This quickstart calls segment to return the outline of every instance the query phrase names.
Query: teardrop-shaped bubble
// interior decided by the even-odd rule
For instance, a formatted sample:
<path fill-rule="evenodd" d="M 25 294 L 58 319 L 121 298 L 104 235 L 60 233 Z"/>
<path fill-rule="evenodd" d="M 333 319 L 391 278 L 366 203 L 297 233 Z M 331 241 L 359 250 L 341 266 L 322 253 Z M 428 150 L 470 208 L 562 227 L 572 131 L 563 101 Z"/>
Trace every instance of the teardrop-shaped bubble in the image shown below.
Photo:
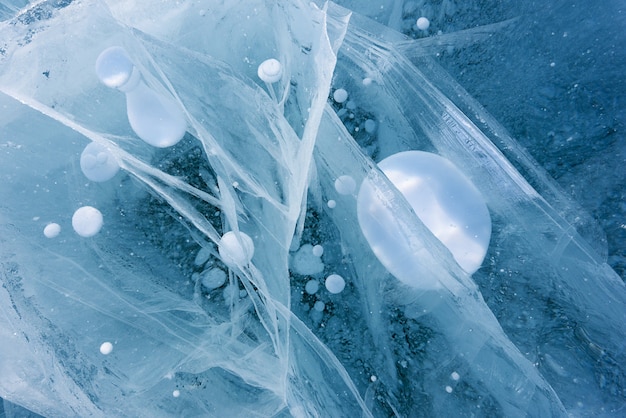
<path fill-rule="evenodd" d="M 141 81 L 133 90 L 127 92 L 127 114 L 130 125 L 136 134 L 147 143 L 153 146 L 161 148 L 173 146 L 184 137 L 187 127 L 185 116 L 179 106 L 172 98 L 161 95 L 153 91 Z"/>

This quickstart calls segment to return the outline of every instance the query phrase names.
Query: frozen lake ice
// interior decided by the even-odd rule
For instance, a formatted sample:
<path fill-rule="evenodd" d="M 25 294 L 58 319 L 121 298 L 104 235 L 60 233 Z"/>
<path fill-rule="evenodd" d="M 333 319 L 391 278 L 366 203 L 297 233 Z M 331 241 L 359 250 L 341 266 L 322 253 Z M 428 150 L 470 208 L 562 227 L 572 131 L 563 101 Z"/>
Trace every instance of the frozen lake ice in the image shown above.
<path fill-rule="evenodd" d="M 575 0 L 539 3 L 406 0 L 315 2 L 185 0 L 181 1 L 0 1 L 0 283 L 0 415 L 8 416 L 401 416 L 620 416 L 626 414 L 626 206 L 624 202 L 625 41 L 626 11 L 618 0 L 591 5 Z M 404 155 L 432 156 L 434 163 L 418 158 L 398 163 Z"/>

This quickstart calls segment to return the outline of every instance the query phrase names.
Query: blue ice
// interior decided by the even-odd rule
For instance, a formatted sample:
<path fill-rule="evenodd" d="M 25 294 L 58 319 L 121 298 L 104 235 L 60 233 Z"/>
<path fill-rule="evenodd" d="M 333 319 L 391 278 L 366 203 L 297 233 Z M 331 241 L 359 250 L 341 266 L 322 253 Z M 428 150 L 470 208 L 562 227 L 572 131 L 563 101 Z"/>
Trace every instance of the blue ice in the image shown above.
<path fill-rule="evenodd" d="M 292 0 L 134 2 L 88 1 L 0 2 L 0 196 L 0 393 L 8 417 L 24 409 L 43 416 L 310 416 L 620 416 L 626 404 L 626 290 L 620 277 L 607 263 L 604 230 L 440 64 L 458 51 L 479 55 L 480 45 L 527 22 L 524 12 L 480 14 L 479 6 L 452 1 L 314 2 Z M 407 151 L 436 156 L 439 171 L 417 176 L 410 164 L 400 169 L 400 181 L 379 162 Z M 440 204 L 418 209 L 402 181 L 433 184 L 442 179 Z M 72 216 L 80 207 L 93 207 L 101 214 L 95 234 L 76 234 L 72 229 Z M 447 234 L 482 218 L 477 252 Z M 463 220 L 441 233 L 425 217 L 445 210 Z M 460 27 L 458 16 L 483 15 L 477 27 Z M 415 27 L 419 16 L 431 21 L 426 30 Z M 270 79 L 258 66 L 270 62 Z"/>

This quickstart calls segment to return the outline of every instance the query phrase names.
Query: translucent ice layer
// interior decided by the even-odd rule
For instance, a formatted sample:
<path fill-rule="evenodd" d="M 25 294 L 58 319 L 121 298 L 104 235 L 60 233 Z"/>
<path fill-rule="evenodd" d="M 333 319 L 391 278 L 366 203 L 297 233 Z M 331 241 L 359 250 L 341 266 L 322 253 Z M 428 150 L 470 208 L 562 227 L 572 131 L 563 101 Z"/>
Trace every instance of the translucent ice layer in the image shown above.
<path fill-rule="evenodd" d="M 397 31 L 403 13 L 429 17 L 429 32 L 441 21 L 413 2 L 392 1 L 372 18 L 386 17 L 387 27 L 333 3 L 266 1 L 101 2 L 60 2 L 2 3 L 0 74 L 0 196 L 0 341 L 0 397 L 45 416 L 563 416 L 624 407 L 626 293 L 622 280 L 604 263 L 597 225 L 560 190 L 496 121 L 431 58 L 434 51 L 450 46 L 462 48 L 514 23 L 508 21 L 438 38 L 409 39 Z M 486 258 L 472 276 L 462 269 L 451 251 L 414 212 L 410 203 L 376 165 L 385 158 L 406 150 L 430 152 L 448 160 L 477 188 L 493 222 Z M 358 222 L 357 199 L 364 180 L 389 216 L 385 221 L 403 252 L 390 264 L 381 263 Z M 148 121 L 139 130 L 124 93 L 103 84 L 98 57 L 110 47 L 123 48 L 124 58 L 105 68 L 107 84 L 117 88 L 136 81 L 164 106 L 135 108 Z M 176 132 L 167 143 L 146 140 L 143 128 L 157 135 L 163 121 Z M 280 77 L 260 78 L 259 67 L 270 58 L 280 63 Z M 72 219 L 77 208 L 97 208 L 97 219 Z M 81 155 L 86 147 L 108 152 L 88 158 L 87 171 Z M 110 173 L 97 165 L 99 160 L 120 166 Z M 444 17 L 454 13 L 453 2 L 446 0 Z"/>

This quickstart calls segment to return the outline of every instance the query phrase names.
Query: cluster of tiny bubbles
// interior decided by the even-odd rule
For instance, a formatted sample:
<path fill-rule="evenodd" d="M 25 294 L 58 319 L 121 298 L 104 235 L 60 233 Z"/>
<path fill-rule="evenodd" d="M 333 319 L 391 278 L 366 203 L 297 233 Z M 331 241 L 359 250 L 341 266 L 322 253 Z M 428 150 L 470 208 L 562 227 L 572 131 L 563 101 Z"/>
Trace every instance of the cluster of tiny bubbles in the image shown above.
<path fill-rule="evenodd" d="M 354 139 L 370 157 L 375 158 L 378 152 L 378 147 L 376 139 L 376 135 L 378 130 L 378 124 L 375 119 L 373 114 L 361 108 L 355 98 L 350 98 L 347 88 L 340 87 L 332 91 L 329 102 L 336 112 L 337 115 Z M 369 76 L 362 79 L 362 85 L 365 89 L 372 84 L 373 80 Z"/>

